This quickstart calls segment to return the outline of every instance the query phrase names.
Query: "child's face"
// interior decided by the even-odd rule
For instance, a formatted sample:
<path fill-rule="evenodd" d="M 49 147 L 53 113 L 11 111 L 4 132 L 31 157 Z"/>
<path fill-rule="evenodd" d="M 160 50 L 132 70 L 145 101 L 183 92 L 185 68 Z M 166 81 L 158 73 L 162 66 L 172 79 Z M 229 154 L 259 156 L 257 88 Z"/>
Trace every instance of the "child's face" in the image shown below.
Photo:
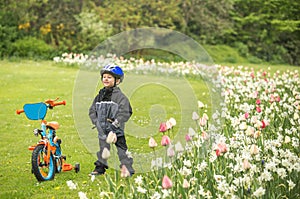
<path fill-rule="evenodd" d="M 109 87 L 113 87 L 115 83 L 115 78 L 110 74 L 103 74 L 102 82 L 104 86 L 104 87 L 108 88 Z"/>

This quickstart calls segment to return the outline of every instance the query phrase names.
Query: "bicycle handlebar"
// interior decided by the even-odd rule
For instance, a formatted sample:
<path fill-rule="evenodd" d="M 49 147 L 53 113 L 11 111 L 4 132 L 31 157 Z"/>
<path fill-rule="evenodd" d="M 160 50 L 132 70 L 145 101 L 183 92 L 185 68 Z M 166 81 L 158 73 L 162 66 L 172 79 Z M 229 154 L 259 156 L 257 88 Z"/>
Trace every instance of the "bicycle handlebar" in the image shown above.
<path fill-rule="evenodd" d="M 22 109 L 18 109 L 20 110 L 16 110 L 16 114 L 18 114 L 18 115 L 24 112 L 24 110 Z"/>
<path fill-rule="evenodd" d="M 60 105 L 66 105 L 66 101 L 65 100 L 58 102 L 55 101 L 59 98 L 55 99 L 56 100 L 49 99 L 44 102 L 50 105 L 50 107 L 54 107 Z"/>
<path fill-rule="evenodd" d="M 52 108 L 59 105 L 66 105 L 66 101 L 65 100 L 58 102 L 55 101 L 59 99 L 57 98 L 53 100 L 51 99 L 49 99 L 45 101 L 46 104 L 50 104 L 48 105 Z M 18 115 L 24 112 L 24 110 L 22 109 L 18 109 L 17 111 L 16 109 L 16 114 L 18 114 Z"/>

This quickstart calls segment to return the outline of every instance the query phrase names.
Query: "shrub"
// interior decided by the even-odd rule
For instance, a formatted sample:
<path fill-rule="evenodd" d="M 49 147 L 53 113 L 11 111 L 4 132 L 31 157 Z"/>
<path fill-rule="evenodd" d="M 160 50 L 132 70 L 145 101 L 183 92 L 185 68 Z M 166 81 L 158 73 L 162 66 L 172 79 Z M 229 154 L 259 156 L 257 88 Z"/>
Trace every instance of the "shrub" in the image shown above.
<path fill-rule="evenodd" d="M 12 44 L 12 47 L 10 55 L 20 57 L 32 58 L 37 59 L 47 59 L 51 58 L 54 51 L 53 47 L 52 47 L 47 44 L 42 40 L 38 39 L 34 37 L 25 37 L 23 38 L 18 40 Z"/>

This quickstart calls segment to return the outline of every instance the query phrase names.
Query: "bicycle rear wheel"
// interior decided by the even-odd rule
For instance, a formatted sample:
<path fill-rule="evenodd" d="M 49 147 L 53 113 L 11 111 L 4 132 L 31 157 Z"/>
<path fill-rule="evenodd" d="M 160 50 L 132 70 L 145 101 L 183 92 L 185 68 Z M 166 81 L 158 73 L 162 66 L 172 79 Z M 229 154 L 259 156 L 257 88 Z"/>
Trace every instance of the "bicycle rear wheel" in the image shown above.
<path fill-rule="evenodd" d="M 44 145 L 37 145 L 33 151 L 32 156 L 32 171 L 38 181 L 46 181 L 54 179 L 55 173 L 55 165 L 54 158 L 52 154 L 50 154 L 50 158 L 48 164 L 45 158 L 46 158 L 47 153 L 47 150 Z"/>

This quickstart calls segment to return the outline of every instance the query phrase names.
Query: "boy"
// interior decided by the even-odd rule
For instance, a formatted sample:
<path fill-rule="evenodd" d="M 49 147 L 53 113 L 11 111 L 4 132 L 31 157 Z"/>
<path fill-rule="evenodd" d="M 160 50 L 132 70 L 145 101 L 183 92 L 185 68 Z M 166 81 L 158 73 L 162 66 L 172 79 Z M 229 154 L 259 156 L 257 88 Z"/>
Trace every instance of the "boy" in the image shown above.
<path fill-rule="evenodd" d="M 110 64 L 104 67 L 100 72 L 101 76 L 101 80 L 104 87 L 100 89 L 99 93 L 95 98 L 89 110 L 89 116 L 92 122 L 96 127 L 98 131 L 98 136 L 100 149 L 97 153 L 98 160 L 94 163 L 95 167 L 94 171 L 89 174 L 92 175 L 99 175 L 104 174 L 108 167 L 107 160 L 102 157 L 102 155 L 104 148 L 110 149 L 110 145 L 106 141 L 107 135 L 111 132 L 115 133 L 117 137 L 117 141 L 114 143 L 117 149 L 117 153 L 122 166 L 125 165 L 131 176 L 135 172 L 132 167 L 133 159 L 127 155 L 127 149 L 128 149 L 124 133 L 125 123 L 128 121 L 132 114 L 132 109 L 129 101 L 127 97 L 125 96 L 117 85 L 121 83 L 124 78 L 124 74 L 122 70 L 119 66 Z"/>

